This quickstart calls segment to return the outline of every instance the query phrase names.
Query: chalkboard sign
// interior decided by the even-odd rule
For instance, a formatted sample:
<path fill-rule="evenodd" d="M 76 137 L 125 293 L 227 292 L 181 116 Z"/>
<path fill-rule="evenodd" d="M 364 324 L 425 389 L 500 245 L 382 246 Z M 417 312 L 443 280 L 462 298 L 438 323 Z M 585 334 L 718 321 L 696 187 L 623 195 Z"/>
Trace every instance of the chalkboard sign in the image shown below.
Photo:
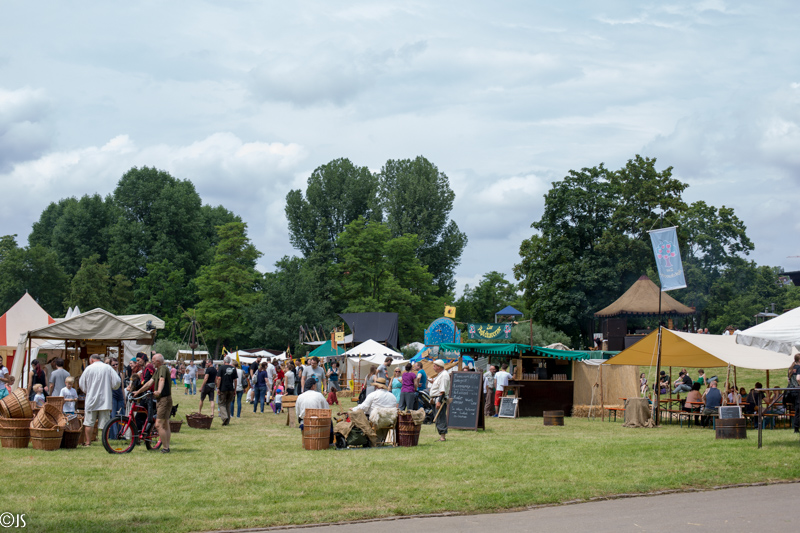
<path fill-rule="evenodd" d="M 742 418 L 741 406 L 720 406 L 719 409 L 719 419 L 737 419 Z"/>
<path fill-rule="evenodd" d="M 483 416 L 482 402 L 483 376 L 478 372 L 451 372 L 451 385 L 449 397 L 451 401 L 448 412 L 448 427 L 454 429 L 476 429 L 485 427 Z"/>
<path fill-rule="evenodd" d="M 517 417 L 517 398 L 513 397 L 506 396 L 501 398 L 501 402 L 498 413 L 498 417 L 515 418 Z"/>

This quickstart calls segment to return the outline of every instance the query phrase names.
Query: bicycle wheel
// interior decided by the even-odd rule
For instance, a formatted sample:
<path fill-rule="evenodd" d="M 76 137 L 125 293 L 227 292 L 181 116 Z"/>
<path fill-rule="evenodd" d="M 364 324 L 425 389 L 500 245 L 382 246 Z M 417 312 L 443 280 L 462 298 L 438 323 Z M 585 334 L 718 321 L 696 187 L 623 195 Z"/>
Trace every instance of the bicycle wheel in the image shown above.
<path fill-rule="evenodd" d="M 117 454 L 129 453 L 135 446 L 135 441 L 136 427 L 135 422 L 131 420 L 129 425 L 127 417 L 116 416 L 111 419 L 102 432 L 102 439 L 103 445 L 108 453 Z"/>
<path fill-rule="evenodd" d="M 155 451 L 161 448 L 162 443 L 159 436 L 158 432 L 154 424 L 150 431 L 150 435 L 145 439 L 145 443 L 146 449 L 151 451 Z"/>

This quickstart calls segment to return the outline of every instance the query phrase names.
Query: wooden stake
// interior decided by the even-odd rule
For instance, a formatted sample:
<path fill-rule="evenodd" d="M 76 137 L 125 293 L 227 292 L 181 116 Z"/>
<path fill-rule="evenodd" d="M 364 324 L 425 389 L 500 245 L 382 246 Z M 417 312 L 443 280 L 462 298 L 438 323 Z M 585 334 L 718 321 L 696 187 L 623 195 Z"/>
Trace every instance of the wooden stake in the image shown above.
<path fill-rule="evenodd" d="M 601 421 L 604 421 L 605 414 L 604 403 L 603 386 L 602 371 L 603 365 L 601 364 L 599 365 L 600 379 L 599 378 L 600 385 L 600 389 L 601 411 Z"/>

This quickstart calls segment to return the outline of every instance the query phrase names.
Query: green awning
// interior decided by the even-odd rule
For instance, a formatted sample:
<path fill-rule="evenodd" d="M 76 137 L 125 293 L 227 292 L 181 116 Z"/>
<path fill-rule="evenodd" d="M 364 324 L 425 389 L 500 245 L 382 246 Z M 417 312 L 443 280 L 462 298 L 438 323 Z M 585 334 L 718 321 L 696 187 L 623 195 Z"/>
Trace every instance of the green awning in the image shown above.
<path fill-rule="evenodd" d="M 530 350 L 530 346 L 525 344 L 509 343 L 498 344 L 478 343 L 442 343 L 439 350 L 463 353 L 474 353 L 490 355 L 517 355 L 523 352 Z"/>
<path fill-rule="evenodd" d="M 337 347 L 337 350 L 332 349 L 331 342 L 330 340 L 324 343 L 308 354 L 306 357 L 313 357 L 315 356 L 320 358 L 336 356 L 344 354 L 345 350 L 343 347 Z"/>
<path fill-rule="evenodd" d="M 577 361 L 595 358 L 595 356 L 600 352 L 590 351 L 582 351 L 562 350 L 535 346 L 530 350 L 535 356 L 553 358 L 565 360 L 570 360 Z"/>

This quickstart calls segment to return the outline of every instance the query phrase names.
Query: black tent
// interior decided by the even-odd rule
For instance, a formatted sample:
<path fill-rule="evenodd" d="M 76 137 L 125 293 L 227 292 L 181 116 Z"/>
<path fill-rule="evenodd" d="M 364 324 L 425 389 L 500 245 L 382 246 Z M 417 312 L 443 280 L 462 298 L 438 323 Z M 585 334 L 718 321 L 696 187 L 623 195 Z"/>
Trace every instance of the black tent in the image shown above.
<path fill-rule="evenodd" d="M 339 316 L 347 323 L 354 335 L 353 340 L 357 344 L 371 339 L 380 342 L 384 342 L 391 347 L 398 351 L 398 329 L 399 317 L 398 313 L 370 312 L 363 313 L 340 313 Z"/>

